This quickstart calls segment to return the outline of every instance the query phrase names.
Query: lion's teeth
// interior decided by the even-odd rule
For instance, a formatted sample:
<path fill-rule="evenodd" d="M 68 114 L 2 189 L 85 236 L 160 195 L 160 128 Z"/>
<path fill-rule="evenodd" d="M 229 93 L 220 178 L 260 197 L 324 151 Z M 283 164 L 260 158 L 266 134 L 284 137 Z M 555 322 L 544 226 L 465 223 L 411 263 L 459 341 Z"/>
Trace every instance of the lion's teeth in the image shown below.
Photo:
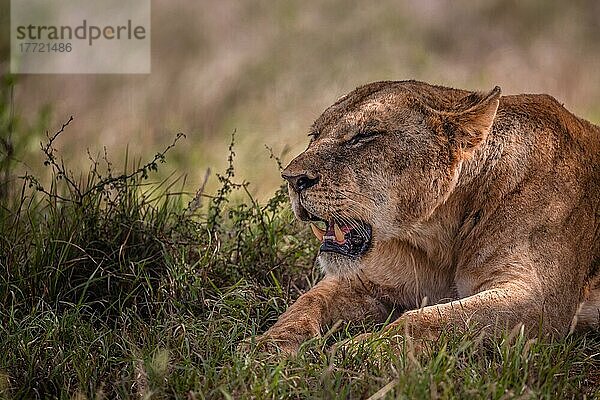
<path fill-rule="evenodd" d="M 317 238 L 318 240 L 322 242 L 323 240 L 323 238 L 326 232 L 315 225 L 316 224 L 311 223 L 310 225 L 313 233 Z"/>
<path fill-rule="evenodd" d="M 345 235 L 336 222 L 334 225 L 334 230 L 336 241 L 339 243 L 343 243 L 345 240 Z"/>

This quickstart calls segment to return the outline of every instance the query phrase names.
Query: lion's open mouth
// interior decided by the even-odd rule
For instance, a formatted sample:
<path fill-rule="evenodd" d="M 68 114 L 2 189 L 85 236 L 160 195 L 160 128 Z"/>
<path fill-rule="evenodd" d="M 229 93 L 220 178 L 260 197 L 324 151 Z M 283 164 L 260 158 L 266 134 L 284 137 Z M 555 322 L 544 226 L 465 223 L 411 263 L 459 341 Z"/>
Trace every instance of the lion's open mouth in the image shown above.
<path fill-rule="evenodd" d="M 311 223 L 311 228 L 316 237 L 321 243 L 320 252 L 333 252 L 349 257 L 356 258 L 362 255 L 370 248 L 372 232 L 371 226 L 361 221 L 355 220 L 348 221 L 344 224 L 333 220 L 329 221 L 324 221 L 311 215 L 311 221 L 313 221 L 318 221 L 325 224 L 324 230 L 312 222 Z"/>

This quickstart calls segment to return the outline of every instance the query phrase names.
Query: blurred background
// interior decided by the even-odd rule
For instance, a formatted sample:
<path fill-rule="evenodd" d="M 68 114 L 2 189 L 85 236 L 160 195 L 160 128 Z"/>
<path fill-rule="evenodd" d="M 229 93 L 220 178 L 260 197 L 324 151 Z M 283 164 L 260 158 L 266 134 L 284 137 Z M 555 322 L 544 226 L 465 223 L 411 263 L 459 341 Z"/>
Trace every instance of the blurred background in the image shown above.
<path fill-rule="evenodd" d="M 164 174 L 174 170 L 187 175 L 190 191 L 202 184 L 207 167 L 217 172 L 227 167 L 227 149 L 233 130 L 236 134 L 236 179 L 251 181 L 250 191 L 263 200 L 281 183 L 276 162 L 270 158 L 266 145 L 285 163 L 306 147 L 308 127 L 324 108 L 355 87 L 371 81 L 415 79 L 464 89 L 487 90 L 499 84 L 505 93 L 550 93 L 571 111 L 594 122 L 600 123 L 600 0 L 492 0 L 476 1 L 464 0 L 376 1 L 320 0 L 302 1 L 156 0 L 152 2 L 152 73 L 148 75 L 19 75 L 10 97 L 11 113 L 19 116 L 19 125 L 32 134 L 14 140 L 20 143 L 13 156 L 19 160 L 17 170 L 42 171 L 39 143 L 47 130 L 53 132 L 72 115 L 76 118 L 57 145 L 68 162 L 87 171 L 88 153 L 100 154 L 105 146 L 115 166 L 121 165 L 127 147 L 130 156 L 148 159 L 171 142 L 177 132 L 184 132 L 188 138 L 170 153 Z M 0 72 L 7 77 L 9 53 L 9 0 L 1 0 Z M 213 175 L 207 185 L 209 190 L 218 184 Z"/>

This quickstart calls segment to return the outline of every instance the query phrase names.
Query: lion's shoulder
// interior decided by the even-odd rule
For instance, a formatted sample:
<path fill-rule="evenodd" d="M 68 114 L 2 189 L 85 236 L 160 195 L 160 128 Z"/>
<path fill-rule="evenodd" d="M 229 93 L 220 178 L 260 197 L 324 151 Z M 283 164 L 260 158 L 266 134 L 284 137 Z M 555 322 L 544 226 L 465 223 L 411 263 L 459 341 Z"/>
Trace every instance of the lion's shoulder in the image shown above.
<path fill-rule="evenodd" d="M 516 122 L 521 128 L 519 132 L 522 135 L 531 135 L 543 132 L 558 139 L 571 139 L 581 141 L 590 152 L 600 153 L 600 128 L 590 122 L 575 115 L 566 108 L 564 104 L 551 95 L 545 94 L 520 94 L 516 95 L 509 95 L 501 97 L 497 115 L 497 125 L 499 129 Z"/>

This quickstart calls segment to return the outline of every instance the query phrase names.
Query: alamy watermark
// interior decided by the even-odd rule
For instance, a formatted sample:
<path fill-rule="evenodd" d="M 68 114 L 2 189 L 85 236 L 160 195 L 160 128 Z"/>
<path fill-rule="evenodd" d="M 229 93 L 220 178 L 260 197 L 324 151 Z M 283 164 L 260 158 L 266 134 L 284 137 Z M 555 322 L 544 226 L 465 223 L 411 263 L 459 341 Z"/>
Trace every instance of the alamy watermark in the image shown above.
<path fill-rule="evenodd" d="M 150 73 L 150 0 L 11 0 L 11 59 L 10 68 L 12 73 Z"/>

